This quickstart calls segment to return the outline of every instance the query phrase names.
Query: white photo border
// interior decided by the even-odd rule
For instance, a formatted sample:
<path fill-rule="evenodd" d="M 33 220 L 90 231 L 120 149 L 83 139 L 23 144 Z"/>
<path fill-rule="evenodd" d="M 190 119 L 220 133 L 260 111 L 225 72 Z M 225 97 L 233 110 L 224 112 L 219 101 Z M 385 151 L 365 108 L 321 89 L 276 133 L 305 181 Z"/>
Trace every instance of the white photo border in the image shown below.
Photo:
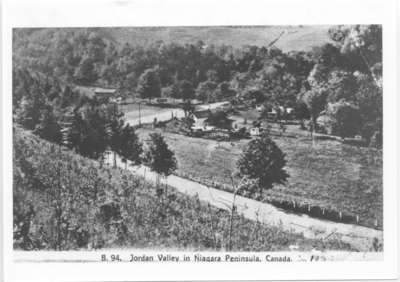
<path fill-rule="evenodd" d="M 247 0 L 66 0 L 7 0 L 3 2 L 2 27 L 2 103 L 1 107 L 2 137 L 2 163 L 3 255 L 5 281 L 15 280 L 50 281 L 62 280 L 67 281 L 178 280 L 278 280 L 367 279 L 396 279 L 398 259 L 398 199 L 399 175 L 398 162 L 399 152 L 396 145 L 400 144 L 399 123 L 399 115 L 396 111 L 399 105 L 396 61 L 396 52 L 398 48 L 397 29 L 398 4 L 395 0 Z M 18 262 L 13 261 L 12 236 L 12 99 L 11 93 L 12 47 L 12 28 L 21 27 L 64 27 L 149 26 L 207 26 L 230 25 L 318 25 L 346 24 L 383 24 L 383 54 L 384 126 L 383 134 L 384 204 L 384 257 L 382 261 L 355 261 L 275 263 L 262 264 L 242 263 L 145 263 L 40 263 Z"/>

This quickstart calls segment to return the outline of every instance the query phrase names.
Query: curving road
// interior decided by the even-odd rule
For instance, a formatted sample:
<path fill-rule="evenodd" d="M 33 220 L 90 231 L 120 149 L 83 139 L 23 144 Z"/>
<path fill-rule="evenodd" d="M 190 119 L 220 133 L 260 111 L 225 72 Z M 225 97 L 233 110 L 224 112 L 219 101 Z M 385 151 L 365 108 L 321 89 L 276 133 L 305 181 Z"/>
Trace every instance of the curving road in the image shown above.
<path fill-rule="evenodd" d="M 337 238 L 345 242 L 350 244 L 361 251 L 370 251 L 375 238 L 382 242 L 383 238 L 383 232 L 379 230 L 374 229 L 352 224 L 339 223 L 321 219 L 313 218 L 305 214 L 301 214 L 291 213 L 267 203 L 264 203 L 240 196 L 236 196 L 236 200 L 237 212 L 247 218 L 253 220 L 258 220 L 269 225 L 279 225 L 285 230 L 303 234 L 307 238 L 325 239 L 330 238 Z M 228 192 L 209 187 L 187 179 L 175 175 L 171 175 L 161 181 L 166 183 L 182 193 L 192 196 L 197 195 L 201 201 L 209 203 L 214 206 L 222 209 L 229 210 L 232 205 L 233 197 L 233 193 Z M 149 169 L 143 166 L 139 167 L 133 167 L 128 164 L 127 169 L 135 174 L 142 176 L 148 181 L 156 182 L 156 174 Z M 122 168 L 125 168 L 125 164 L 117 157 L 117 165 Z M 108 163 L 112 163 L 111 154 Z"/>

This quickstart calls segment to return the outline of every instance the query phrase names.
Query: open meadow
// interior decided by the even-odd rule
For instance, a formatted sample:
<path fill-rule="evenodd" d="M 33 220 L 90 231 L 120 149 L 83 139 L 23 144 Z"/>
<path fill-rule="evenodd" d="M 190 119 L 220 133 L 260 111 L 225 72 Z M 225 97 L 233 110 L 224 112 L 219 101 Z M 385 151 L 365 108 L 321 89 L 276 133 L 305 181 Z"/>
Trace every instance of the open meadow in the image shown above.
<path fill-rule="evenodd" d="M 344 145 L 339 142 L 330 140 L 318 140 L 313 148 L 310 138 L 305 137 L 291 138 L 274 136 L 273 139 L 286 155 L 287 164 L 285 168 L 290 176 L 286 185 L 275 185 L 273 189 L 265 191 L 265 195 L 278 200 L 294 200 L 298 203 L 314 205 L 343 212 L 355 216 L 359 216 L 360 224 L 374 228 L 377 220 L 378 227 L 382 228 L 382 152 L 374 149 Z M 243 140 L 232 142 L 219 142 L 212 140 L 191 137 L 163 132 L 167 142 L 175 152 L 178 162 L 177 174 L 190 178 L 198 178 L 225 184 L 229 190 L 231 181 L 229 175 L 235 171 L 237 161 L 244 147 L 250 140 Z M 139 129 L 138 134 L 144 139 L 152 131 L 145 129 Z"/>
<path fill-rule="evenodd" d="M 162 108 L 145 104 L 141 104 L 140 107 L 140 123 L 152 123 L 155 117 L 159 121 L 169 120 L 172 115 L 180 117 L 184 115 L 182 110 L 177 108 Z M 134 126 L 139 124 L 139 104 L 128 104 L 126 105 L 121 105 L 120 110 L 124 112 L 124 118 L 130 125 Z"/>

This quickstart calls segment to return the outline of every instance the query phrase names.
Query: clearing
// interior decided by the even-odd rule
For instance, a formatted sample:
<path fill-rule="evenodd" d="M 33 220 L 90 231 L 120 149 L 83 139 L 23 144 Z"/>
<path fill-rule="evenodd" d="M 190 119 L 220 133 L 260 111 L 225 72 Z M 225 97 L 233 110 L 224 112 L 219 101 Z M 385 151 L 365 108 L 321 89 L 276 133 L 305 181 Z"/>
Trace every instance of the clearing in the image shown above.
<path fill-rule="evenodd" d="M 178 108 L 164 108 L 142 104 L 141 103 L 140 108 L 141 124 L 148 123 L 152 123 L 155 117 L 159 121 L 165 121 L 171 119 L 172 114 L 173 115 L 179 118 L 183 117 L 184 113 L 182 109 Z M 120 110 L 124 112 L 125 118 L 127 122 L 133 126 L 139 124 L 139 104 L 128 104 L 126 105 L 121 105 Z"/>
<path fill-rule="evenodd" d="M 274 136 L 272 138 L 286 155 L 287 164 L 286 169 L 290 176 L 286 185 L 275 185 L 272 190 L 266 191 L 266 195 L 278 200 L 294 200 L 299 203 L 314 205 L 343 212 L 355 216 L 359 216 L 359 223 L 366 226 L 382 228 L 382 209 L 383 203 L 382 194 L 382 152 L 374 149 L 345 145 L 333 140 L 318 140 L 313 148 L 309 137 L 294 138 Z M 190 137 L 166 132 L 162 132 L 167 142 L 176 155 L 178 162 L 177 175 L 192 179 L 198 179 L 225 184 L 229 190 L 230 181 L 229 174 L 235 171 L 237 161 L 244 147 L 250 140 L 243 140 L 232 142 L 219 142 L 211 140 Z M 142 139 L 146 139 L 148 134 L 154 131 L 149 129 L 139 129 L 138 133 Z"/>

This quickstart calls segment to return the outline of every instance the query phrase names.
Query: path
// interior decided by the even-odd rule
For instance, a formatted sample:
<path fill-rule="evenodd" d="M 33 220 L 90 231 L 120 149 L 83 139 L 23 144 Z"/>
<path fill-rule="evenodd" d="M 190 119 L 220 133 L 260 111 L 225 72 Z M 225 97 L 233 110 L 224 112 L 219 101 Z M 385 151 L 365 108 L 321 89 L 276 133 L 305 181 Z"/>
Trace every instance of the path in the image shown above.
<path fill-rule="evenodd" d="M 247 218 L 253 220 L 258 220 L 269 225 L 279 225 L 285 230 L 299 233 L 303 233 L 306 238 L 316 239 L 337 238 L 345 242 L 350 244 L 361 251 L 369 251 L 375 237 L 382 243 L 383 237 L 382 231 L 357 225 L 340 223 L 330 221 L 311 217 L 305 214 L 299 214 L 285 211 L 270 204 L 257 201 L 237 195 L 236 200 L 237 212 Z M 233 195 L 232 193 L 205 186 L 196 182 L 173 175 L 172 175 L 161 181 L 173 187 L 180 192 L 192 196 L 197 195 L 201 201 L 207 202 L 216 207 L 227 210 L 232 205 Z M 128 170 L 134 173 L 145 177 L 148 181 L 155 182 L 156 178 L 156 174 L 152 172 L 147 168 L 143 166 L 134 168 L 128 165 Z M 125 168 L 125 164 L 118 158 L 117 165 L 122 168 Z M 112 163 L 111 158 L 108 163 Z"/>

